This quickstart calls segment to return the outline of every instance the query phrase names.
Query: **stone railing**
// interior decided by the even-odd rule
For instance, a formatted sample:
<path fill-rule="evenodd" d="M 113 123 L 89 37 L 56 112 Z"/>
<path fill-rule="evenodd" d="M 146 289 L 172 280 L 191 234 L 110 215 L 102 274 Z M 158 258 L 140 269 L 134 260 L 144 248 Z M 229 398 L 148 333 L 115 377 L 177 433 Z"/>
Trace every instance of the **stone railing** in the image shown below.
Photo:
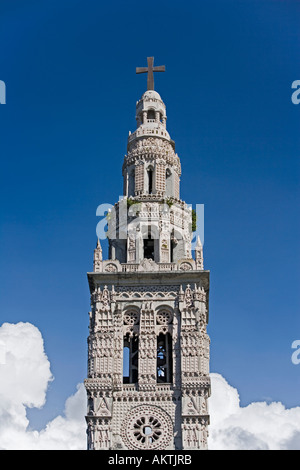
<path fill-rule="evenodd" d="M 177 264 L 173 263 L 155 263 L 155 267 L 153 263 L 148 263 L 148 265 L 147 266 L 140 264 L 136 264 L 122 263 L 122 272 L 134 272 L 144 270 L 142 271 L 148 270 L 144 268 L 148 267 L 150 271 L 154 270 L 161 271 L 173 271 L 178 269 Z M 144 269 L 141 269 L 141 265 L 142 267 Z"/>
<path fill-rule="evenodd" d="M 137 384 L 123 384 L 122 386 L 122 390 L 126 392 L 131 392 L 137 390 Z"/>
<path fill-rule="evenodd" d="M 175 263 L 157 263 L 151 259 L 144 259 L 139 263 L 121 263 L 117 260 L 112 260 L 98 261 L 94 268 L 94 272 L 112 273 L 121 272 L 125 273 L 138 272 L 158 272 L 181 271 L 186 271 L 199 270 L 199 266 L 194 259 L 187 258 L 189 259 L 182 259 Z"/>
<path fill-rule="evenodd" d="M 129 264 L 124 264 L 120 265 L 122 266 L 122 272 L 134 272 L 138 271 L 139 267 L 139 264 L 127 263 Z"/>
<path fill-rule="evenodd" d="M 162 128 L 161 127 L 153 128 L 146 128 L 142 127 L 140 128 L 139 128 L 131 134 L 130 134 L 128 138 L 128 142 L 134 141 L 133 140 L 137 137 L 139 137 L 145 135 L 153 135 L 166 138 L 166 139 L 170 140 L 170 137 L 168 132 Z M 155 120 L 152 121 L 155 123 Z"/>

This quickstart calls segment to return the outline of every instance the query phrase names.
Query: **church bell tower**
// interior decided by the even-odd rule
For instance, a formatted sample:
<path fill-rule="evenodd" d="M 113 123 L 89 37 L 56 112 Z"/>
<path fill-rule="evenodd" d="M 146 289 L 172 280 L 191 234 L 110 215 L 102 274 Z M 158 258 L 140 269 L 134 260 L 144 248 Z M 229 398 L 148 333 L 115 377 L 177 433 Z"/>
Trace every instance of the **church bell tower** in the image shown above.
<path fill-rule="evenodd" d="M 153 67 L 153 58 L 148 58 L 148 67 L 137 68 L 137 73 L 148 72 L 147 90 L 136 104 L 137 129 L 128 136 L 127 151 L 123 164 L 123 197 L 107 215 L 109 251 L 108 258 L 104 260 L 99 239 L 95 250 L 93 272 L 87 273 L 91 297 L 91 305 L 88 344 L 88 377 L 85 381 L 87 396 L 87 441 L 89 450 L 207 450 L 209 416 L 207 402 L 210 392 L 209 363 L 209 337 L 207 333 L 209 289 L 209 271 L 204 270 L 202 245 L 199 237 L 196 246 L 192 251 L 193 228 L 191 210 L 180 197 L 181 164 L 175 150 L 175 144 L 167 130 L 166 106 L 154 88 L 153 72 L 163 72 L 165 67 Z"/>

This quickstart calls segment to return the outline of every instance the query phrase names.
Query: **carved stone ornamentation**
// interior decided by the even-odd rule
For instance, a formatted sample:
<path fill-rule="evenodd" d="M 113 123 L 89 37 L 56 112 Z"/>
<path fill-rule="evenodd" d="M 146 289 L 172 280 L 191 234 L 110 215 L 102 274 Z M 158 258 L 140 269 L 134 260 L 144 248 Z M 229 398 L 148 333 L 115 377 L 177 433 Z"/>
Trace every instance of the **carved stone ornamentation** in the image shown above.
<path fill-rule="evenodd" d="M 107 264 L 104 271 L 107 272 L 117 272 L 117 268 L 115 264 L 111 263 Z"/>
<path fill-rule="evenodd" d="M 191 264 L 187 262 L 184 262 L 180 264 L 180 270 L 187 271 L 191 270 L 193 269 Z"/>
<path fill-rule="evenodd" d="M 151 259 L 144 258 L 140 265 L 140 270 L 149 271 L 155 271 L 157 270 L 157 266 L 155 262 Z"/>
<path fill-rule="evenodd" d="M 88 374 L 85 384 L 87 395 L 87 449 L 96 450 L 202 450 L 207 449 L 209 416 L 207 403 L 210 395 L 209 361 L 210 353 L 210 339 L 207 333 L 209 290 L 209 271 L 204 270 L 202 245 L 199 238 L 192 258 L 192 211 L 180 197 L 181 164 L 166 126 L 167 117 L 165 104 L 152 85 L 136 104 L 137 129 L 128 136 L 127 152 L 123 164 L 123 197 L 112 208 L 107 219 L 108 259 L 103 259 L 102 247 L 98 239 L 93 258 L 93 271 L 88 273 L 91 304 L 89 315 L 88 360 Z M 148 64 L 153 65 L 153 60 L 148 60 Z"/>
<path fill-rule="evenodd" d="M 173 436 L 173 426 L 170 417 L 159 407 L 151 405 L 141 405 L 132 409 L 125 417 L 122 428 L 122 438 L 127 448 L 131 450 L 161 450 L 167 448 Z"/>

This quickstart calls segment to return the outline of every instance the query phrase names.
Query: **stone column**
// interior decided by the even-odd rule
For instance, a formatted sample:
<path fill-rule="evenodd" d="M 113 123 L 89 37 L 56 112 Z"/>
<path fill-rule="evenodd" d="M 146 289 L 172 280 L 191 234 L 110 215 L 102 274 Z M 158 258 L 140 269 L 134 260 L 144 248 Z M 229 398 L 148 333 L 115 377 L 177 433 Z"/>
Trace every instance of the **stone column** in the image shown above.
<path fill-rule="evenodd" d="M 139 367 L 138 384 L 139 390 L 155 390 L 156 384 L 156 365 L 157 343 L 157 339 L 155 329 L 155 313 L 150 303 L 146 303 L 142 305 L 140 313 L 139 349 Z"/>

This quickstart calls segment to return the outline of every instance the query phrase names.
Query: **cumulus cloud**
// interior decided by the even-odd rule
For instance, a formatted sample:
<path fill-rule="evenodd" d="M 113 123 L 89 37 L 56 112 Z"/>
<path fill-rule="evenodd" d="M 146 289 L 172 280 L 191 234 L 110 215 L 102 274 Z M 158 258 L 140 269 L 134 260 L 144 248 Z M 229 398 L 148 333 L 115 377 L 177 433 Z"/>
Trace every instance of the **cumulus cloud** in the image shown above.
<path fill-rule="evenodd" d="M 45 403 L 47 390 L 49 382 L 53 380 L 49 361 L 44 351 L 44 342 L 40 332 L 33 324 L 20 322 L 16 324 L 4 323 L 0 328 L 0 448 L 8 450 L 22 449 L 26 450 L 37 449 L 86 449 L 85 423 L 84 418 L 86 406 L 86 397 L 83 384 L 78 385 L 76 393 L 67 400 L 65 406 L 64 416 L 58 416 L 52 421 L 40 432 L 29 430 L 29 422 L 26 415 L 26 408 L 41 408 Z"/>
<path fill-rule="evenodd" d="M 32 433 L 34 438 L 35 442 L 32 441 L 35 449 L 52 450 L 86 450 L 86 425 L 84 416 L 86 412 L 86 392 L 83 384 L 78 384 L 76 393 L 67 399 L 64 412 L 64 416 L 59 416 L 47 424 L 44 430 Z"/>
<path fill-rule="evenodd" d="M 210 450 L 300 450 L 300 407 L 288 409 L 280 402 L 273 402 L 269 404 L 265 402 L 254 402 L 245 407 L 241 407 L 238 391 L 234 388 L 219 374 L 211 373 L 212 389 L 212 395 L 209 402 L 211 421 L 210 429 L 209 446 Z"/>
<path fill-rule="evenodd" d="M 42 335 L 36 327 L 29 323 L 20 323 L 14 324 L 4 323 L 0 328 L 0 448 L 10 450 L 56 450 L 86 450 L 86 426 L 84 417 L 86 410 L 86 394 L 83 384 L 78 384 L 76 392 L 66 400 L 64 413 L 51 421 L 40 431 L 31 430 L 26 414 L 26 409 L 30 407 L 40 408 L 45 404 L 48 385 L 53 379 L 48 358 L 45 353 Z M 212 380 L 212 395 L 209 402 L 211 420 L 209 442 L 209 450 L 280 449 L 300 449 L 300 407 L 286 409 L 282 403 L 276 402 L 268 404 L 264 402 L 256 402 L 241 408 L 238 391 L 227 382 L 221 375 L 214 373 L 210 375 Z"/>

